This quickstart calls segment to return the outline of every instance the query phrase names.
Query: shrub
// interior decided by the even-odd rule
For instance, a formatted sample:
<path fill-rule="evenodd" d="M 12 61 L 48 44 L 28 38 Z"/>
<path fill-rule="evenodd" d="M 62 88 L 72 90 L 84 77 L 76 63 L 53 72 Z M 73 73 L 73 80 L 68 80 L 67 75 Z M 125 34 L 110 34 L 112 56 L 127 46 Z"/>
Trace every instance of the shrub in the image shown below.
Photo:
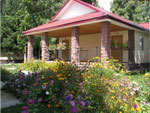
<path fill-rule="evenodd" d="M 33 72 L 40 72 L 40 71 L 48 68 L 49 67 L 49 63 L 46 62 L 41 60 L 31 60 L 29 61 L 28 61 L 19 65 L 19 70 L 23 70 Z"/>
<path fill-rule="evenodd" d="M 15 73 L 11 71 L 4 68 L 0 67 L 1 75 L 1 80 L 5 82 L 5 81 L 9 81 L 13 79 L 15 77 Z"/>
<path fill-rule="evenodd" d="M 25 90 L 23 89 L 29 89 L 29 88 L 33 82 L 33 76 L 27 75 L 29 76 L 24 75 L 24 73 L 19 72 L 15 74 L 15 75 L 11 80 L 7 81 L 5 85 L 2 89 L 3 90 L 6 92 L 9 92 L 13 94 L 18 98 L 23 99 L 21 100 L 26 100 L 27 98 L 27 96 L 23 95 L 23 94 Z"/>

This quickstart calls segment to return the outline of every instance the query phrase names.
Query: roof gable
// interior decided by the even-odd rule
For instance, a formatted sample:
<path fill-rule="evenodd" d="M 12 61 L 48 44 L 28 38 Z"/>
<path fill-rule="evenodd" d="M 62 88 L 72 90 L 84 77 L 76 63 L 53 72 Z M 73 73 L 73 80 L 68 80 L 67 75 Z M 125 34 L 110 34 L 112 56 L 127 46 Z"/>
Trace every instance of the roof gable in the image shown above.
<path fill-rule="evenodd" d="M 63 20 L 76 17 L 87 14 L 92 13 L 99 11 L 99 9 L 94 7 L 95 6 L 92 6 L 86 3 L 79 0 L 68 0 L 64 5 L 56 14 L 51 20 L 50 22 L 59 21 L 59 20 Z"/>

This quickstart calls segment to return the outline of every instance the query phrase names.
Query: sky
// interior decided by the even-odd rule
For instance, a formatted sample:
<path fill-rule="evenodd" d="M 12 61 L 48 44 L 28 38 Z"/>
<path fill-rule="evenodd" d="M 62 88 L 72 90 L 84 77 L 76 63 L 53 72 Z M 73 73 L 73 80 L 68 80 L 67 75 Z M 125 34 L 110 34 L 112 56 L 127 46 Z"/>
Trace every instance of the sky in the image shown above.
<path fill-rule="evenodd" d="M 111 1 L 114 1 L 112 0 L 97 0 L 100 7 L 104 9 L 105 10 L 110 11 L 111 5 Z"/>

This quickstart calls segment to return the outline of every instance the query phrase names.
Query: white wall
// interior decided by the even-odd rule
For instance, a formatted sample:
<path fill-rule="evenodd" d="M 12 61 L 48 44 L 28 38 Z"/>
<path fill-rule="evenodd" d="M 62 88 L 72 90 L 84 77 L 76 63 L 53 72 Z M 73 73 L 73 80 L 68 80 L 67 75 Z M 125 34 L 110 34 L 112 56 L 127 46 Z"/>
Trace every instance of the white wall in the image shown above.
<path fill-rule="evenodd" d="M 81 48 L 84 50 L 88 50 L 88 59 L 90 60 L 91 58 L 96 56 L 96 47 L 98 47 L 98 56 L 100 56 L 100 48 L 101 44 L 100 46 L 101 42 L 101 35 L 100 33 L 98 34 L 84 35 L 80 35 L 79 41 L 80 45 L 80 49 Z M 111 31 L 111 36 L 119 35 L 123 35 L 123 41 L 124 43 L 128 41 L 128 31 L 126 30 L 127 31 L 112 32 Z M 128 51 L 123 51 L 123 62 L 128 62 Z M 71 46 L 71 42 L 69 37 L 63 37 L 65 38 L 60 38 L 60 40 L 58 41 L 62 42 L 63 40 L 67 40 L 68 38 L 69 42 L 69 49 Z"/>
<path fill-rule="evenodd" d="M 146 63 L 150 62 L 150 34 L 148 34 L 136 31 L 135 34 L 135 62 L 138 63 Z M 144 50 L 141 49 L 140 41 L 140 37 L 144 37 Z"/>
<path fill-rule="evenodd" d="M 94 12 L 96 11 L 92 9 L 85 6 L 74 1 L 69 7 L 70 8 L 66 8 L 68 9 L 62 14 L 61 15 L 57 20 L 62 20 L 71 18 L 79 16 L 90 13 Z"/>

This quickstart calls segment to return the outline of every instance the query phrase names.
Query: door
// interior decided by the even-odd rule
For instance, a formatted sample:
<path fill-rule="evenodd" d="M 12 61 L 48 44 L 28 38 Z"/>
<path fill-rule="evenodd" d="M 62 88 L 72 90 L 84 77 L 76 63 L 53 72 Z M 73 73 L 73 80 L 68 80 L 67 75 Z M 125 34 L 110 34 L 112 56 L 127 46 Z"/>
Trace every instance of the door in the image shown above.
<path fill-rule="evenodd" d="M 111 56 L 115 59 L 119 60 L 119 62 L 122 62 L 123 60 L 123 51 L 122 47 L 123 41 L 123 36 L 122 35 L 118 35 L 116 36 L 112 36 L 111 39 L 111 43 L 115 42 L 115 47 L 110 47 L 112 48 L 111 51 Z M 112 45 L 113 45 L 113 44 L 112 43 Z"/>
<path fill-rule="evenodd" d="M 66 44 L 66 49 L 64 50 L 62 50 L 62 59 L 66 61 L 67 60 L 69 60 L 69 40 L 63 40 L 62 42 Z"/>

